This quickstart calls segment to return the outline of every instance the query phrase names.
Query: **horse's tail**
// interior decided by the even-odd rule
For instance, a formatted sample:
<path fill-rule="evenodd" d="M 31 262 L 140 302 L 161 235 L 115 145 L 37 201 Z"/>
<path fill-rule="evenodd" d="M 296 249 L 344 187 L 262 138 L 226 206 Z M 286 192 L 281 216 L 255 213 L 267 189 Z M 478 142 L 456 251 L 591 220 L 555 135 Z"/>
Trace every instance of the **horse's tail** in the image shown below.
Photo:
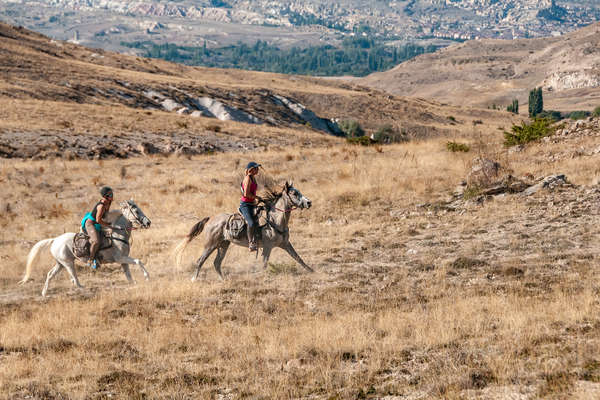
<path fill-rule="evenodd" d="M 176 258 L 178 268 L 181 264 L 182 257 L 185 249 L 190 242 L 202 232 L 206 223 L 209 219 L 209 217 L 206 217 L 194 225 L 186 237 L 176 246 L 175 251 Z"/>
<path fill-rule="evenodd" d="M 27 258 L 27 262 L 25 272 L 23 279 L 18 284 L 23 284 L 27 282 L 30 276 L 32 267 L 35 262 L 39 259 L 39 255 L 40 251 L 48 247 L 52 244 L 55 239 L 51 238 L 49 239 L 45 239 L 36 243 L 32 248 L 29 253 Z"/>

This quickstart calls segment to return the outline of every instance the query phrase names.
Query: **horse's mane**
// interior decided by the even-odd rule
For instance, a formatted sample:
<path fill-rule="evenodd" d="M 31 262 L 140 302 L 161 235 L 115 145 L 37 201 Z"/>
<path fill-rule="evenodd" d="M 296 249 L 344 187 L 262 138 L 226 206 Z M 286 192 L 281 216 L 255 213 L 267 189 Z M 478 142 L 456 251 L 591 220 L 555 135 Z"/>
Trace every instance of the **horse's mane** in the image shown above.
<path fill-rule="evenodd" d="M 120 209 L 111 209 L 106 215 L 106 220 L 110 223 L 112 224 L 113 223 L 122 215 L 122 213 Z"/>
<path fill-rule="evenodd" d="M 261 195 L 261 197 L 263 201 L 267 207 L 270 207 L 276 203 L 282 195 L 283 193 L 283 189 L 281 189 L 277 190 L 270 186 L 266 186 L 264 190 Z"/>

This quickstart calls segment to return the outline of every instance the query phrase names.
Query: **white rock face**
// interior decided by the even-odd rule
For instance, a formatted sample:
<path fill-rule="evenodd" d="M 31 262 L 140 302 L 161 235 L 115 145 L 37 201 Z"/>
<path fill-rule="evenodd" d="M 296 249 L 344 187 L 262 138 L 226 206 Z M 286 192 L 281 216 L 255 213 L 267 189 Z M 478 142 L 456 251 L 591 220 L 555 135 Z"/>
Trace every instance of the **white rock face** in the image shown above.
<path fill-rule="evenodd" d="M 206 114 L 208 113 L 220 120 L 227 121 L 233 121 L 256 124 L 262 124 L 263 122 L 258 118 L 250 114 L 231 106 L 226 105 L 218 101 L 208 97 L 201 97 L 197 99 L 197 107 Z"/>
<path fill-rule="evenodd" d="M 273 95 L 274 98 L 293 112 L 302 119 L 310 124 L 312 128 L 337 135 L 341 134 L 341 131 L 339 127 L 335 122 L 318 117 L 314 112 L 308 109 L 303 105 L 293 101 L 283 96 L 277 95 Z"/>
<path fill-rule="evenodd" d="M 162 105 L 165 110 L 169 111 L 173 111 L 182 107 L 182 105 L 178 103 L 171 99 L 167 98 L 161 102 Z"/>
<path fill-rule="evenodd" d="M 556 91 L 581 88 L 589 88 L 600 87 L 600 74 L 589 71 L 576 71 L 568 72 L 556 72 L 546 79 L 543 84 L 544 87 L 550 87 Z"/>

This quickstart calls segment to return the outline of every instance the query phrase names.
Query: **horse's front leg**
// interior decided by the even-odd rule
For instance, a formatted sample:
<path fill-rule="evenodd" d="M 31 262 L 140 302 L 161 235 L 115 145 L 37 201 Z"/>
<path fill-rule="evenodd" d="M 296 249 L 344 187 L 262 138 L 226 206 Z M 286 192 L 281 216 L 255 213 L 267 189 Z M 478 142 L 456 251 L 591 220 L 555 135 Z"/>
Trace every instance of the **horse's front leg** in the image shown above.
<path fill-rule="evenodd" d="M 310 272 L 314 272 L 312 268 L 307 265 L 297 253 L 291 243 L 289 241 L 281 245 L 281 248 L 285 250 L 291 257 L 307 270 Z"/>
<path fill-rule="evenodd" d="M 134 264 L 138 265 L 141 269 L 146 280 L 149 280 L 149 275 L 143 264 L 141 260 L 132 258 L 127 256 L 124 256 L 120 258 L 115 262 L 121 263 L 126 276 L 131 283 L 131 278 L 130 276 L 128 264 Z M 126 269 L 123 265 L 127 265 Z"/>

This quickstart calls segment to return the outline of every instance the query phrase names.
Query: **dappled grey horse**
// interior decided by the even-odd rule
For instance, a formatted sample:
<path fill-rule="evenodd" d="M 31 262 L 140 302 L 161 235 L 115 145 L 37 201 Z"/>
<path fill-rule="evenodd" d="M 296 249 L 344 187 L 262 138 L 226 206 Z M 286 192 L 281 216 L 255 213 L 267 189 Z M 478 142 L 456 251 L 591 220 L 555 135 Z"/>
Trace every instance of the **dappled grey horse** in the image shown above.
<path fill-rule="evenodd" d="M 309 272 L 313 271 L 296 252 L 289 240 L 289 231 L 288 226 L 292 209 L 307 209 L 311 207 L 312 202 L 290 183 L 286 182 L 280 192 L 271 192 L 263 198 L 266 210 L 266 224 L 260 228 L 261 236 L 258 241 L 258 246 L 262 248 L 263 265 L 266 269 L 271 250 L 276 247 L 282 248 L 296 261 Z M 205 230 L 206 243 L 202 254 L 196 263 L 196 270 L 191 281 L 197 280 L 201 268 L 206 259 L 217 249 L 217 254 L 213 263 L 216 271 L 222 280 L 221 264 L 231 243 L 241 246 L 248 247 L 247 234 L 242 234 L 237 238 L 228 240 L 225 234 L 226 226 L 231 214 L 224 213 L 211 217 L 206 217 L 194 225 L 189 233 L 177 246 L 175 252 L 177 256 L 177 264 L 180 265 L 183 252 L 189 243 Z"/>
<path fill-rule="evenodd" d="M 111 210 L 104 219 L 113 227 L 111 232 L 112 246 L 101 250 L 99 254 L 103 263 L 120 263 L 129 282 L 133 283 L 128 264 L 137 264 L 142 270 L 145 278 L 149 279 L 148 273 L 140 260 L 129 257 L 130 247 L 129 241 L 132 227 L 150 228 L 151 222 L 133 201 L 133 200 L 120 202 L 121 210 Z M 78 280 L 74 266 L 74 262 L 77 257 L 73 254 L 73 240 L 76 234 L 69 232 L 54 238 L 45 239 L 35 244 L 29 253 L 24 277 L 19 283 L 25 284 L 29 279 L 33 265 L 38 258 L 40 251 L 50 246 L 50 251 L 56 262 L 54 267 L 48 272 L 46 281 L 41 295 L 46 296 L 50 280 L 64 268 L 69 272 L 73 284 L 79 288 L 83 287 Z"/>

